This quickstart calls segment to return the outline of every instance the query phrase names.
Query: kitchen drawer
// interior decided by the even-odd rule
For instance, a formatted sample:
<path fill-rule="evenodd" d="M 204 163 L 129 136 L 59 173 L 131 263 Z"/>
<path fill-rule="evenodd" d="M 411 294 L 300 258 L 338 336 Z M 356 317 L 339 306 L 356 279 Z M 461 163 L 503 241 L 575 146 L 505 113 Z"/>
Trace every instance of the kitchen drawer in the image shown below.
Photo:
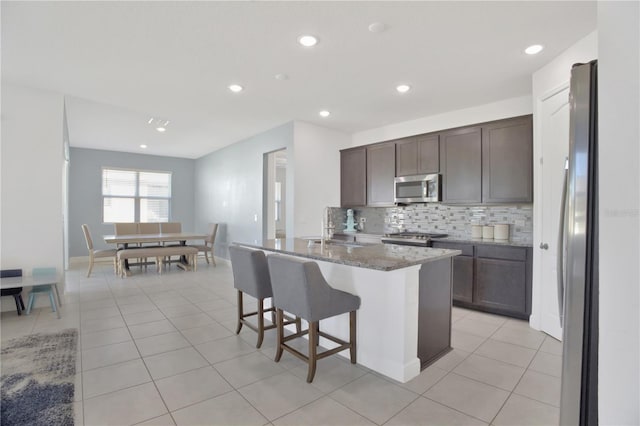
<path fill-rule="evenodd" d="M 487 245 L 476 245 L 476 257 L 499 259 L 508 260 L 523 261 L 527 261 L 527 248 L 520 247 Z"/>
<path fill-rule="evenodd" d="M 462 253 L 462 255 L 469 256 L 473 256 L 474 252 L 474 244 L 469 244 L 454 242 L 441 241 L 433 240 L 432 245 L 433 248 L 440 248 L 445 249 L 460 250 Z"/>

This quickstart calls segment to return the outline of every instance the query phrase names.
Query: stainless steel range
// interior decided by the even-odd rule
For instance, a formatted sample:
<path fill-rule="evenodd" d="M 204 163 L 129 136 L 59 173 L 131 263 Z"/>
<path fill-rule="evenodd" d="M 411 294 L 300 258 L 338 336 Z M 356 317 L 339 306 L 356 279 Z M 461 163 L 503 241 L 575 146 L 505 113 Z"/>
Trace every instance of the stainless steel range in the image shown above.
<path fill-rule="evenodd" d="M 425 247 L 429 247 L 432 239 L 439 238 L 443 238 L 448 236 L 447 234 L 437 233 L 427 233 L 405 232 L 400 232 L 402 233 L 386 234 L 381 241 L 385 244 L 392 244 L 416 246 Z"/>

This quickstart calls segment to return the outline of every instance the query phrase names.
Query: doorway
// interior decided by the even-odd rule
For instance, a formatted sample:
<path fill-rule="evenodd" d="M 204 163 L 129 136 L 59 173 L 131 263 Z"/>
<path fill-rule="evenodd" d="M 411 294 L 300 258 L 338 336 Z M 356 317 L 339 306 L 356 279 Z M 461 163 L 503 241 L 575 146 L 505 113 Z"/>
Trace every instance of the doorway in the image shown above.
<path fill-rule="evenodd" d="M 263 215 L 264 222 L 263 226 L 265 237 L 269 239 L 280 238 L 286 238 L 286 227 L 287 223 L 286 206 L 286 187 L 287 165 L 287 154 L 286 149 L 282 149 L 265 154 L 265 175 L 263 193 L 263 201 L 264 199 L 263 211 L 267 213 Z"/>

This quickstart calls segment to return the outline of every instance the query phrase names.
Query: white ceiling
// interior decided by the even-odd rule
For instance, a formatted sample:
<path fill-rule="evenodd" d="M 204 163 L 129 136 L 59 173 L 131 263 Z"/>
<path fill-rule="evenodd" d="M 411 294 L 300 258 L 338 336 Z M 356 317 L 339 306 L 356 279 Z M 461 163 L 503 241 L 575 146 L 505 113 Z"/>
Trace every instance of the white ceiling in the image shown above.
<path fill-rule="evenodd" d="M 126 2 L 2 2 L 2 79 L 7 82 L 52 90 L 66 95 L 71 146 L 192 158 L 198 157 L 291 120 L 301 120 L 351 133 L 389 124 L 531 93 L 531 74 L 596 27 L 596 2 Z M 311 50 L 297 45 L 297 36 L 309 33 L 318 36 L 321 42 Z M 171 120 L 166 133 L 159 133 L 146 123 L 151 116 Z M 537 42 L 547 48 L 538 56 L 526 56 L 522 49 Z M 371 22 L 383 22 L 389 29 L 378 34 L 367 31 Z M 413 91 L 399 96 L 394 87 L 400 82 L 412 85 Z M 247 88 L 240 94 L 231 93 L 226 87 L 235 82 Z M 322 108 L 333 114 L 325 120 L 317 115 Z M 274 79 L 279 72 L 289 75 L 288 81 Z M 143 143 L 149 146 L 144 152 L 138 146 Z"/>

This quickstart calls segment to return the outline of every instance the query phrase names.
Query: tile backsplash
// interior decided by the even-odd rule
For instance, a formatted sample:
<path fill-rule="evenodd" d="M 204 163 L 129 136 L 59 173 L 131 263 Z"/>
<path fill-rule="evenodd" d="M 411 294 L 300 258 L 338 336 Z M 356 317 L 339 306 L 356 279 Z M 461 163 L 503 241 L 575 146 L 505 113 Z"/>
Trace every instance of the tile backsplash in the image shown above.
<path fill-rule="evenodd" d="M 445 233 L 451 236 L 466 239 L 471 239 L 471 225 L 484 225 L 509 224 L 510 239 L 515 242 L 531 244 L 533 240 L 532 232 L 533 228 L 533 208 L 532 204 L 522 205 L 480 206 L 456 206 L 433 203 L 431 204 L 415 204 L 399 207 L 377 208 L 354 208 L 354 215 L 357 221 L 362 217 L 367 218 L 362 232 L 377 234 L 407 231 L 412 232 L 434 232 Z M 346 220 L 346 209 L 340 208 L 331 208 L 331 215 L 337 232 L 342 232 Z"/>

